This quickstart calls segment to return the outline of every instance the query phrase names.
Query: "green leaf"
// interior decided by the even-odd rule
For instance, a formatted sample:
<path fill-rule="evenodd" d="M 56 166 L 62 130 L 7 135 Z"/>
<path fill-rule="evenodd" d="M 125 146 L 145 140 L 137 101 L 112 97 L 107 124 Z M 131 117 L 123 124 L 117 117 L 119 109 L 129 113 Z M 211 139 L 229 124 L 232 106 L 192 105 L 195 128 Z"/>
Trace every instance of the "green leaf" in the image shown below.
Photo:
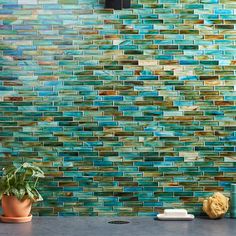
<path fill-rule="evenodd" d="M 21 200 L 21 196 L 19 191 L 17 191 L 19 190 L 13 187 L 11 189 L 10 187 L 10 192 L 17 197 L 17 199 Z"/>
<path fill-rule="evenodd" d="M 45 173 L 35 172 L 34 177 L 40 178 L 44 178 L 45 177 L 44 174 Z"/>
<path fill-rule="evenodd" d="M 24 163 L 22 166 L 23 168 L 28 169 L 35 170 L 33 171 L 39 172 L 43 174 L 43 171 L 38 167 L 29 163 Z"/>
<path fill-rule="evenodd" d="M 44 199 L 42 197 L 35 187 L 33 187 L 32 189 L 32 193 L 33 192 L 35 197 L 35 201 L 41 201 Z"/>
<path fill-rule="evenodd" d="M 10 186 L 8 178 L 5 176 L 4 175 L 1 179 L 0 186 L 0 191 L 3 195 L 5 192 L 8 192 L 10 188 Z"/>
<path fill-rule="evenodd" d="M 23 186 L 22 185 L 19 189 L 19 192 L 20 200 L 22 200 L 26 193 L 25 187 Z"/>
<path fill-rule="evenodd" d="M 20 163 L 14 163 L 14 164 L 10 166 L 5 168 L 3 171 L 3 175 L 0 180 L 0 198 L 1 198 L 3 194 L 11 195 L 15 195 L 20 200 L 26 195 L 24 194 L 28 194 L 28 197 L 34 201 L 42 200 L 41 196 L 35 187 L 39 178 L 43 178 L 44 176 L 44 172 L 38 167 L 32 164 L 28 163 L 18 164 Z M 34 184 L 33 188 L 30 184 Z M 36 179 L 35 181 L 33 180 Z"/>
<path fill-rule="evenodd" d="M 26 186 L 26 191 L 29 197 L 32 201 L 35 201 L 34 194 L 32 193 L 32 189 L 28 183 Z"/>
<path fill-rule="evenodd" d="M 12 166 L 8 166 L 10 167 L 3 168 L 3 175 L 14 175 L 12 174 L 16 171 L 16 167 Z"/>
<path fill-rule="evenodd" d="M 31 167 L 31 164 L 27 163 L 23 163 L 22 167 L 24 168 L 28 168 Z"/>

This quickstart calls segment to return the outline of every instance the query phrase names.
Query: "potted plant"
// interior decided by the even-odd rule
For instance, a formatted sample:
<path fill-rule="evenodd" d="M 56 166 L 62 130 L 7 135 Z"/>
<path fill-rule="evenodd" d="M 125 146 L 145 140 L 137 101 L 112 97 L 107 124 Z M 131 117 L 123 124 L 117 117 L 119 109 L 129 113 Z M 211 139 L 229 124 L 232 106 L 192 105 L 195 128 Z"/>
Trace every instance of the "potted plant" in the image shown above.
<path fill-rule="evenodd" d="M 32 164 L 28 163 L 21 164 L 14 164 L 10 166 L 3 169 L 3 174 L 0 180 L 0 198 L 2 201 L 3 216 L 0 216 L 1 221 L 6 222 L 26 222 L 31 221 L 32 217 L 30 213 L 33 201 L 34 202 L 43 200 L 42 196 L 41 196 L 36 187 L 39 178 L 44 178 L 44 172 L 38 167 Z"/>

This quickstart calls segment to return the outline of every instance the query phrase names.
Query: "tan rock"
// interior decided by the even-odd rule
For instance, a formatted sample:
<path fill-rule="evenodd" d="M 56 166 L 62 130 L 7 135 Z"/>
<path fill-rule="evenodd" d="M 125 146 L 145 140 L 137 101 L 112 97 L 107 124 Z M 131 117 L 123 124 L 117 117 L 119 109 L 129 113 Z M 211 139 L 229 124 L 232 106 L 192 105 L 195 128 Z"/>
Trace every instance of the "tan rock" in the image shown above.
<path fill-rule="evenodd" d="M 203 211 L 212 219 L 222 218 L 228 210 L 229 206 L 229 198 L 226 197 L 222 194 L 218 192 L 216 193 L 214 193 L 213 196 L 208 198 L 203 201 Z"/>

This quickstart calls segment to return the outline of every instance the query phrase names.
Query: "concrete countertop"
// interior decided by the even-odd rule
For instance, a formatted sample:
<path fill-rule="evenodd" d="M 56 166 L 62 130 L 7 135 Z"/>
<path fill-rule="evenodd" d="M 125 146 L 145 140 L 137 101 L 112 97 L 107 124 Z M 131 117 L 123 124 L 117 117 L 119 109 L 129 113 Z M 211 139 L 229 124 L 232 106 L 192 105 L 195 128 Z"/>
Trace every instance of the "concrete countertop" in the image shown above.
<path fill-rule="evenodd" d="M 21 224 L 10 224 L 0 223 L 0 236 L 61 236 L 126 236 L 170 236 L 232 236 L 236 235 L 236 221 L 232 219 L 211 220 L 198 218 L 192 221 L 158 221 L 151 217 L 34 217 L 32 222 Z M 129 224 L 109 224 L 108 222 L 113 220 L 122 220 L 129 221 Z"/>

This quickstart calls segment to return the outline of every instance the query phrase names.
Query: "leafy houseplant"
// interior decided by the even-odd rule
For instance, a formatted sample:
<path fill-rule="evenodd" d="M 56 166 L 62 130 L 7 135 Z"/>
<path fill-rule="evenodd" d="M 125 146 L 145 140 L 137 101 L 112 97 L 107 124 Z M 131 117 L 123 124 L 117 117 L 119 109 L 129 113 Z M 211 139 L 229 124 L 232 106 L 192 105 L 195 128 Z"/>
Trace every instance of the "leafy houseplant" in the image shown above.
<path fill-rule="evenodd" d="M 32 164 L 28 163 L 21 164 L 14 164 L 8 167 L 3 169 L 3 174 L 0 180 L 0 199 L 2 199 L 2 206 L 4 215 L 0 218 L 7 218 L 11 217 L 16 218 L 29 217 L 30 211 L 31 211 L 32 203 L 43 200 L 41 196 L 36 187 L 39 178 L 44 178 L 44 172 L 38 167 Z"/>

